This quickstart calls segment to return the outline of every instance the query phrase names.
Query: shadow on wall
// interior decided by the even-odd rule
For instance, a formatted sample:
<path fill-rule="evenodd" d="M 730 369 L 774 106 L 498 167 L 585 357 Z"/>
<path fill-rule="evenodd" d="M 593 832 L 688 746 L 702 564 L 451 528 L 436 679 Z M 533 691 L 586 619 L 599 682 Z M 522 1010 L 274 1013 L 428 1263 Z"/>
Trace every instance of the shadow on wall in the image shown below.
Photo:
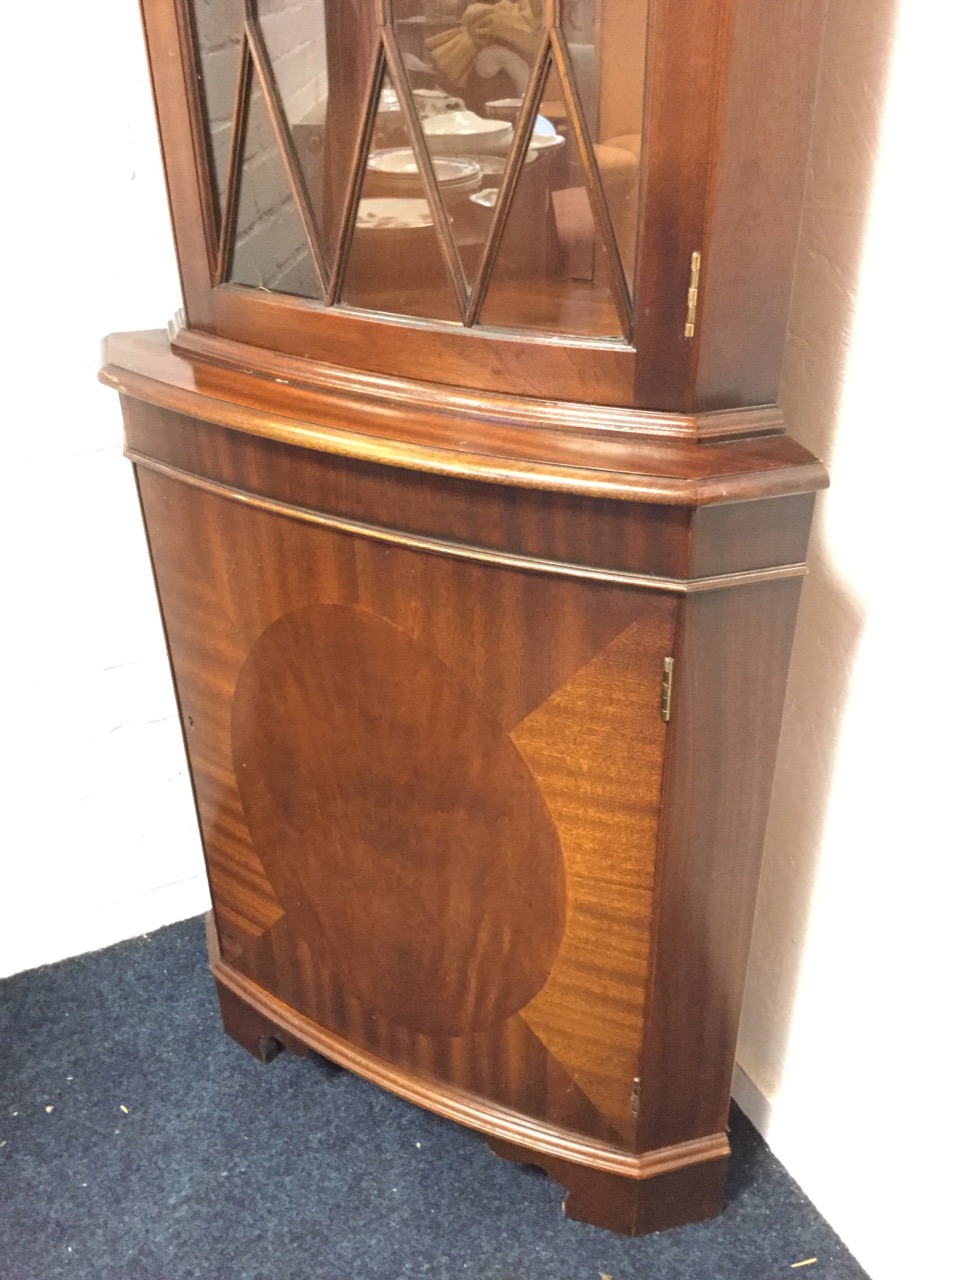
<path fill-rule="evenodd" d="M 824 532 L 826 502 L 843 502 L 842 494 L 819 498 L 809 555 L 810 573 L 803 591 L 787 694 L 737 1059 L 767 1100 L 776 1095 L 786 1054 L 832 780 L 838 734 L 863 625 L 862 609 L 834 575 Z M 891 52 L 899 0 L 829 0 L 823 55 L 781 397 L 790 434 L 830 464 L 838 425 Z"/>

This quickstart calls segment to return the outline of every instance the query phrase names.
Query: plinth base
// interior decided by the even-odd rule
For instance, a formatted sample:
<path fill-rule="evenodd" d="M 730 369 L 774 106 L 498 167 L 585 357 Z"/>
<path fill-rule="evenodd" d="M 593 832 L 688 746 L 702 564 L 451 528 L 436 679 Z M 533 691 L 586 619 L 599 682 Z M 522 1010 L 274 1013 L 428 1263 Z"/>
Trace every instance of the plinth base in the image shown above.
<path fill-rule="evenodd" d="M 515 1144 L 488 1137 L 488 1144 L 497 1155 L 517 1162 L 535 1165 L 567 1190 L 562 1209 L 566 1217 L 626 1235 L 642 1235 L 715 1217 L 722 1210 L 728 1157 L 722 1156 L 701 1164 L 688 1166 L 644 1178 L 622 1176 L 543 1154 Z"/>
<path fill-rule="evenodd" d="M 416 1081 L 398 1073 L 396 1069 L 315 1026 L 229 970 L 220 957 L 212 912 L 206 921 L 211 961 L 225 1032 L 261 1062 L 269 1063 L 284 1049 L 302 1058 L 311 1050 L 331 1064 L 346 1067 L 409 1100 L 482 1132 L 493 1152 L 503 1158 L 537 1167 L 566 1190 L 563 1207 L 564 1216 L 625 1235 L 641 1235 L 713 1218 L 722 1210 L 729 1148 L 724 1135 L 635 1157 L 595 1144 L 586 1144 L 576 1134 L 566 1133 L 428 1081 Z M 525 1137 L 525 1142 L 503 1135 L 512 1132 Z M 577 1153 L 578 1159 L 561 1153 L 566 1150 Z"/>

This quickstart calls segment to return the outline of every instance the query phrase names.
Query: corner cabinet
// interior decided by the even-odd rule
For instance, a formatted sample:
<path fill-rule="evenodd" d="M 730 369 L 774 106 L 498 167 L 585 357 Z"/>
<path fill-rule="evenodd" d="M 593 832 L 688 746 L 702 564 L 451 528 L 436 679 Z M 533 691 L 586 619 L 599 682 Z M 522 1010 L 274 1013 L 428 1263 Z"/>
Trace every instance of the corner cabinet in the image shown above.
<path fill-rule="evenodd" d="M 707 1218 L 722 1207 L 730 1081 L 765 821 L 814 492 L 826 483 L 821 464 L 787 437 L 777 401 L 820 37 L 822 0 L 393 0 L 142 0 L 185 307 L 169 330 L 110 337 L 102 379 L 120 391 L 171 658 L 212 893 L 210 956 L 227 1031 L 257 1055 L 314 1050 L 413 1101 L 483 1132 L 498 1154 L 538 1165 L 567 1188 L 568 1215 L 633 1234 Z"/>

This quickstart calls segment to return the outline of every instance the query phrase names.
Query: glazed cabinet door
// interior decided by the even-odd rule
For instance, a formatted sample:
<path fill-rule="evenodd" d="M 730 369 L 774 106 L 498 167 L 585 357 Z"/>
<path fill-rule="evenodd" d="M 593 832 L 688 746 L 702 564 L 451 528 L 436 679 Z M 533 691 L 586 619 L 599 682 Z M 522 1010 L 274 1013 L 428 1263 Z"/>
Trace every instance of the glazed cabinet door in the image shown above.
<path fill-rule="evenodd" d="M 188 350 L 209 336 L 390 373 L 401 361 L 416 376 L 526 394 L 548 393 L 579 401 L 631 403 L 644 142 L 649 0 L 505 0 L 483 5 L 444 0 L 142 0 L 184 285 L 188 327 L 178 340 Z M 531 340 L 540 349 L 537 362 L 519 363 Z M 463 350 L 464 330 L 475 339 Z"/>
<path fill-rule="evenodd" d="M 140 467 L 138 476 L 197 798 L 223 965 L 339 1042 L 360 1049 L 366 1074 L 387 1083 L 406 1072 L 446 1099 L 471 1097 L 476 1108 L 504 1108 L 624 1151 L 636 1146 L 635 1088 L 643 1040 L 665 731 L 659 703 L 663 661 L 674 643 L 676 596 L 464 556 L 453 544 L 444 555 L 381 529 L 359 534 L 306 511 L 282 513 Z"/>

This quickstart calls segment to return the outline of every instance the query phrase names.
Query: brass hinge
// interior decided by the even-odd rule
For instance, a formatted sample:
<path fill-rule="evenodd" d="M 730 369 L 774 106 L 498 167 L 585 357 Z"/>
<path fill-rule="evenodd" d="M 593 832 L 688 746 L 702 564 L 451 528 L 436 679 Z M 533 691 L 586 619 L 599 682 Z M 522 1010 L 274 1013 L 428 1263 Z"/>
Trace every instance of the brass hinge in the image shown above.
<path fill-rule="evenodd" d="M 632 1082 L 631 1099 L 631 1111 L 634 1117 L 639 1116 L 640 1104 L 640 1077 L 635 1077 Z"/>
<path fill-rule="evenodd" d="M 669 722 L 671 713 L 672 691 L 673 685 L 674 663 L 673 657 L 665 657 L 663 661 L 660 701 L 660 711 L 661 719 L 665 722 Z"/>
<path fill-rule="evenodd" d="M 698 300 L 700 272 L 701 268 L 701 251 L 694 251 L 691 256 L 691 263 L 690 276 L 687 297 L 687 305 L 686 322 L 683 336 L 688 339 L 694 336 L 696 328 L 696 316 Z"/>

